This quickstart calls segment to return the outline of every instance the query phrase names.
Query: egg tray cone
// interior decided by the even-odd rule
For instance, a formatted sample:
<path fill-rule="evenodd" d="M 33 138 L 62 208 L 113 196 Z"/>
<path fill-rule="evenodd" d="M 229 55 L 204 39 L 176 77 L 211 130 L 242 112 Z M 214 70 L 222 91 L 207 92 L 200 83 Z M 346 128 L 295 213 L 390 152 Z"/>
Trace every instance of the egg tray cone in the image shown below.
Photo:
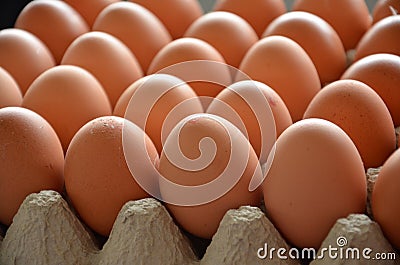
<path fill-rule="evenodd" d="M 267 264 L 306 264 L 310 262 L 290 259 L 284 260 L 274 257 L 258 258 L 257 251 L 267 243 L 269 247 L 290 249 L 288 245 L 260 208 L 245 206 L 227 211 L 218 229 L 201 260 L 195 255 L 194 246 L 176 225 L 166 209 L 160 202 L 151 198 L 127 202 L 122 208 L 114 224 L 111 234 L 101 249 L 97 246 L 91 233 L 78 219 L 62 196 L 54 191 L 44 191 L 27 196 L 4 236 L 0 238 L 0 265 L 17 264 L 48 265 L 52 264 L 67 265 L 74 264 L 87 265 L 91 264 L 180 265 L 225 265 L 244 264 L 248 265 Z M 338 237 L 345 236 L 349 245 L 362 249 L 368 247 L 381 252 L 394 252 L 393 248 L 384 237 L 379 226 L 366 215 L 354 214 L 337 221 L 320 248 L 330 245 L 335 246 Z M 364 261 L 356 260 L 333 260 L 328 258 L 312 260 L 311 265 L 332 264 L 400 264 L 400 259 L 397 253 L 397 259 L 384 262 L 373 260 Z M 367 177 L 371 186 L 380 170 L 370 170 Z"/>

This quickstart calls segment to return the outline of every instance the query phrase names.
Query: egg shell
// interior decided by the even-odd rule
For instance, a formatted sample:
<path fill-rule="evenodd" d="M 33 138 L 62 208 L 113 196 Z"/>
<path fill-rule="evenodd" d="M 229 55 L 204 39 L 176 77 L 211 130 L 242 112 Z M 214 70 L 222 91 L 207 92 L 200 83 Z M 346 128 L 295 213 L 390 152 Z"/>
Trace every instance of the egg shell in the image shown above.
<path fill-rule="evenodd" d="M 338 218 L 345 217 L 351 213 L 361 213 L 365 211 L 367 193 L 366 180 L 362 161 L 354 144 L 344 131 L 332 123 L 321 119 L 305 119 L 294 124 L 282 133 L 276 143 L 276 152 L 270 169 L 263 184 L 264 199 L 267 215 L 287 241 L 298 247 L 319 247 L 331 228 Z"/>
<path fill-rule="evenodd" d="M 200 101 L 191 87 L 183 81 L 175 76 L 163 74 L 155 74 L 144 79 L 140 79 L 127 89 L 129 94 L 123 96 L 128 97 L 132 93 L 125 110 L 121 108 L 119 114 L 129 120 L 136 124 L 145 131 L 152 140 L 160 154 L 163 147 L 163 143 L 170 132 L 180 120 L 192 114 L 198 113 L 202 113 L 203 109 Z"/>
<path fill-rule="evenodd" d="M 209 114 L 198 114 L 187 117 L 178 124 L 167 138 L 160 160 L 159 172 L 166 180 L 160 178 L 160 192 L 162 197 L 166 202 L 166 206 L 179 225 L 192 234 L 204 238 L 211 238 L 217 230 L 220 222 L 227 210 L 237 208 L 242 205 L 259 205 L 261 198 L 261 192 L 258 188 L 250 193 L 249 186 L 252 177 L 261 178 L 261 172 L 256 154 L 247 140 L 234 125 L 222 118 Z M 202 142 L 206 139 L 215 143 L 212 145 Z M 202 167 L 203 160 L 208 163 L 206 167 Z M 182 189 L 180 185 L 184 185 L 189 189 Z M 185 163 L 188 158 L 189 165 Z M 207 184 L 211 186 L 202 186 Z M 172 182 L 171 186 L 168 181 Z"/>
<path fill-rule="evenodd" d="M 143 72 L 139 63 L 136 58 L 126 46 L 120 40 L 109 34 L 102 32 L 90 32 L 80 36 L 69 46 L 62 59 L 61 64 L 66 65 L 74 65 L 82 67 L 92 73 L 102 85 L 107 94 L 113 108 L 119 97 L 127 87 L 135 81 L 143 76 Z"/>
<path fill-rule="evenodd" d="M 322 0 L 318 1 L 310 0 L 296 0 L 293 5 L 292 10 L 295 11 L 305 11 L 317 15 L 329 23 L 335 30 L 339 36 L 346 50 L 354 49 L 361 38 L 370 27 L 372 22 L 367 4 L 364 0 Z"/>
<path fill-rule="evenodd" d="M 231 79 L 230 68 L 225 65 L 225 61 L 221 54 L 212 46 L 206 42 L 196 38 L 187 38 L 185 37 L 172 41 L 161 49 L 154 58 L 148 70 L 147 74 L 162 73 L 174 75 L 189 83 L 198 96 L 203 97 L 214 97 L 224 88 L 226 84 L 231 84 Z M 197 62 L 185 64 L 178 64 L 191 61 L 197 61 Z M 205 107 L 207 104 L 203 104 Z"/>
<path fill-rule="evenodd" d="M 373 23 L 375 23 L 386 17 L 391 16 L 395 14 L 398 14 L 400 10 L 400 2 L 397 0 L 377 0 L 372 11 Z"/>
<path fill-rule="evenodd" d="M 205 15 L 193 22 L 183 36 L 197 38 L 203 40 L 210 44 L 217 49 L 224 58 L 226 63 L 234 67 L 238 67 L 247 50 L 255 43 L 259 40 L 258 36 L 252 27 L 241 17 L 232 13 L 219 11 L 220 12 L 212 12 Z"/>
<path fill-rule="evenodd" d="M 400 15 L 395 15 L 384 18 L 375 24 L 367 31 L 358 44 L 356 48 L 355 60 L 358 60 L 369 55 L 379 53 L 387 53 L 394 54 L 400 56 Z"/>
<path fill-rule="evenodd" d="M 21 105 L 36 112 L 43 116 L 52 126 L 57 133 L 61 141 L 64 151 L 66 151 L 71 140 L 74 135 L 81 127 L 94 118 L 106 115 L 111 115 L 112 110 L 106 94 L 100 83 L 87 71 L 80 67 L 74 66 L 61 65 L 51 68 L 39 76 L 31 85 L 25 95 Z"/>
<path fill-rule="evenodd" d="M 320 90 L 321 86 L 317 71 L 311 59 L 300 45 L 287 37 L 279 36 L 272 36 L 261 39 L 249 49 L 242 62 L 239 69 L 246 74 L 252 79 L 266 84 L 276 91 L 283 100 L 289 111 L 294 122 L 301 119 L 310 101 Z M 242 80 L 237 78 L 236 81 Z"/>
<path fill-rule="evenodd" d="M 307 12 L 297 11 L 293 11 L 282 15 L 272 21 L 264 32 L 263 37 L 278 35 L 284 36 L 290 38 L 295 41 L 307 52 L 314 64 L 318 72 L 321 83 L 324 84 L 334 81 L 340 78 L 346 67 L 346 53 L 340 38 L 334 29 L 324 20 L 317 16 Z M 318 38 L 318 42 L 314 40 Z"/>
<path fill-rule="evenodd" d="M 17 29 L 11 28 L 13 29 L 5 29 L 0 31 L 0 66 L 12 75 L 20 88 L 22 93 L 24 94 L 33 81 L 43 72 L 51 67 L 55 66 L 55 60 L 45 44 L 32 34 L 24 30 Z"/>
<path fill-rule="evenodd" d="M 64 0 L 64 1 L 76 10 L 83 17 L 90 28 L 92 27 L 94 22 L 98 15 L 104 8 L 113 3 L 119 2 L 119 0 L 87 0 L 83 1 L 79 0 Z"/>
<path fill-rule="evenodd" d="M 0 110 L 0 218 L 0 222 L 6 225 L 10 225 L 21 204 L 27 195 L 34 192 L 38 192 L 42 190 L 50 189 L 61 192 L 64 185 L 63 171 L 64 161 L 64 156 L 60 142 L 54 130 L 46 120 L 32 111 L 18 107 L 5 107 Z"/>
<path fill-rule="evenodd" d="M 123 1 L 119 1 L 108 6 L 99 14 L 93 26 L 93 31 L 102 31 L 110 34 L 121 40 L 132 52 L 138 60 L 144 72 L 146 72 L 149 65 L 153 58 L 161 48 L 171 41 L 171 37 L 165 27 L 155 15 L 145 8 L 137 4 Z"/>
<path fill-rule="evenodd" d="M 14 79 L 4 68 L 0 67 L 0 108 L 14 106 L 20 106 L 22 102 L 22 95 L 18 85 Z"/>
<path fill-rule="evenodd" d="M 377 178 L 372 194 L 372 210 L 375 221 L 379 223 L 385 235 L 392 244 L 398 249 L 400 248 L 400 222 L 399 224 L 400 214 L 399 204 L 400 198 L 400 180 L 399 176 L 400 168 L 400 150 L 396 150 L 384 164 Z"/>
<path fill-rule="evenodd" d="M 75 38 L 84 33 L 89 32 L 89 27 L 79 13 L 66 3 L 62 1 L 44 0 L 35 0 L 26 5 L 19 15 L 15 23 L 15 27 L 26 30 L 34 34 L 45 43 L 52 53 L 57 63 L 60 62 L 65 51 Z"/>
<path fill-rule="evenodd" d="M 286 9 L 285 2 L 281 0 L 254 0 L 245 2 L 241 0 L 217 0 L 213 9 L 213 11 L 225 11 L 233 13 L 238 15 L 245 19 L 254 29 L 259 36 L 261 36 L 265 29 L 273 19 L 285 13 Z"/>
<path fill-rule="evenodd" d="M 67 193 L 74 207 L 84 222 L 95 231 L 103 235 L 108 236 L 120 209 L 127 201 L 144 198 L 149 196 L 134 179 L 128 167 L 124 156 L 122 134 L 126 134 L 133 141 L 144 141 L 147 149 L 147 154 L 143 154 L 142 161 L 146 160 L 145 156 L 147 155 L 154 165 L 158 165 L 158 154 L 150 139 L 134 124 L 122 118 L 113 116 L 107 116 L 94 119 L 82 127 L 74 137 L 66 154 L 64 171 L 65 177 L 65 185 Z M 154 185 L 158 185 L 155 181 Z"/>
<path fill-rule="evenodd" d="M 203 11 L 198 0 L 169 0 L 159 1 L 137 0 L 128 0 L 138 4 L 146 8 L 158 17 L 163 24 L 168 30 L 173 39 L 183 37 L 184 33 L 191 24 L 197 19 L 203 15 Z"/>
<path fill-rule="evenodd" d="M 320 118 L 328 120 L 334 123 L 344 130 L 350 137 L 356 146 L 362 158 L 365 168 L 380 167 L 395 149 L 396 143 L 394 127 L 393 122 L 388 109 L 383 101 L 375 91 L 367 85 L 359 81 L 353 80 L 340 80 L 332 83 L 323 88 L 313 99 L 304 114 L 304 118 Z"/>
<path fill-rule="evenodd" d="M 244 133 L 248 138 L 254 149 L 262 164 L 266 162 L 273 144 L 278 136 L 288 127 L 292 124 L 291 116 L 284 102 L 274 90 L 268 86 L 260 82 L 247 80 L 235 83 L 221 91 L 211 103 L 207 110 L 207 113 L 217 115 L 226 119 L 232 123 Z M 263 157 L 261 157 L 261 151 L 263 151 Z"/>
<path fill-rule="evenodd" d="M 390 112 L 395 126 L 400 126 L 400 91 L 399 87 L 400 81 L 400 57 L 392 54 L 375 54 L 363 58 L 351 65 L 342 76 L 341 79 L 351 79 L 360 81 L 371 87 L 382 98 Z"/>

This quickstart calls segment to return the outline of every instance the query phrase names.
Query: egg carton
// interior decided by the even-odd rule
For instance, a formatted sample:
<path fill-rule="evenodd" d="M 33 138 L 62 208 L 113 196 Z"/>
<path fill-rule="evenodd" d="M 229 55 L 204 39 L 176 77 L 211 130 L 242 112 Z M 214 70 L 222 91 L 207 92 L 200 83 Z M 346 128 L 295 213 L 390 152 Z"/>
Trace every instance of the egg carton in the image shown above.
<path fill-rule="evenodd" d="M 339 238 L 345 239 L 347 246 L 359 249 L 369 248 L 382 253 L 395 253 L 396 259 L 383 262 L 378 260 L 334 259 L 327 257 L 311 260 L 280 259 L 276 256 L 264 256 L 266 252 L 265 244 L 277 250 L 281 248 L 289 250 L 289 246 L 266 216 L 264 211 L 257 207 L 244 206 L 227 211 L 216 233 L 208 245 L 204 254 L 200 259 L 197 254 L 195 242 L 175 224 L 165 207 L 158 201 L 152 198 L 127 202 L 120 211 L 109 237 L 101 248 L 93 233 L 81 223 L 68 204 L 60 194 L 54 191 L 42 191 L 27 196 L 13 220 L 4 237 L 0 237 L 0 264 L 32 264 L 45 265 L 49 264 L 69 265 L 73 264 L 88 265 L 96 264 L 175 265 L 226 265 L 243 264 L 247 265 L 270 264 L 308 264 L 313 265 L 336 264 L 348 265 L 353 264 L 400 264 L 399 256 L 385 238 L 378 224 L 367 215 L 361 214 L 353 214 L 338 220 L 324 241 L 318 253 L 330 246 L 337 246 Z M 369 194 L 370 193 L 380 169 L 370 169 L 367 174 Z"/>

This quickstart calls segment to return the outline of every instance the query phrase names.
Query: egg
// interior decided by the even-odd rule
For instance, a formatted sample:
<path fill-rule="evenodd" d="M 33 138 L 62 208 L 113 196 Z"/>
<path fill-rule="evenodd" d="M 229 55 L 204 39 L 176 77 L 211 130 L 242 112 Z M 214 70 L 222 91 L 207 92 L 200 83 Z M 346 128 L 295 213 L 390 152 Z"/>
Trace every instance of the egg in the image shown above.
<path fill-rule="evenodd" d="M 213 8 L 214 11 L 225 11 L 233 13 L 238 15 L 247 21 L 254 29 L 259 36 L 261 36 L 265 29 L 271 21 L 282 14 L 286 13 L 286 8 L 284 0 L 254 0 L 250 1 L 234 0 L 218 0 Z"/>
<path fill-rule="evenodd" d="M 22 102 L 22 95 L 18 85 L 14 79 L 4 68 L 0 67 L 0 108 L 14 106 L 20 106 Z"/>
<path fill-rule="evenodd" d="M 371 25 L 372 22 L 366 2 L 363 0 L 321 0 L 317 1 L 311 0 L 296 0 L 293 5 L 293 11 L 304 11 L 312 13 L 327 21 L 335 30 L 339 36 L 346 50 L 354 49 L 361 38 Z"/>
<path fill-rule="evenodd" d="M 328 121 L 320 119 L 307 119 L 295 123 L 282 133 L 277 140 L 275 155 L 270 169 L 263 184 L 264 199 L 267 215 L 285 239 L 296 247 L 312 247 L 318 249 L 337 219 L 346 217 L 352 213 L 363 213 L 366 206 L 367 188 L 362 160 L 354 144 L 344 131 L 334 124 Z"/>
<path fill-rule="evenodd" d="M 392 117 L 393 122 L 396 127 L 400 126 L 400 92 L 399 88 L 400 80 L 400 57 L 392 54 L 375 54 L 363 58 L 351 65 L 342 76 L 341 79 L 351 79 L 361 81 L 375 90 L 385 103 Z"/>
<path fill-rule="evenodd" d="M 185 33 L 185 37 L 191 37 L 203 40 L 210 44 L 219 51 L 224 58 L 227 64 L 237 68 L 248 49 L 259 40 L 258 36 L 252 27 L 242 18 L 232 13 L 219 11 L 221 12 L 211 12 L 198 19 L 189 27 Z"/>
<path fill-rule="evenodd" d="M 32 34 L 26 31 L 18 29 L 5 29 L 0 31 L 0 66 L 12 75 L 22 92 L 24 94 L 30 85 L 41 73 L 55 65 L 54 58 L 44 43 Z"/>
<path fill-rule="evenodd" d="M 346 67 L 346 53 L 340 38 L 334 29 L 325 21 L 319 17 L 307 12 L 295 11 L 293 12 L 289 12 L 280 16 L 271 22 L 263 34 L 263 37 L 278 35 L 284 36 L 290 38 L 295 41 L 307 52 L 314 64 L 318 72 L 321 83 L 326 84 L 339 79 Z"/>
<path fill-rule="evenodd" d="M 126 202 L 144 198 L 149 196 L 134 179 L 128 167 L 123 150 L 127 146 L 123 144 L 123 134 L 133 142 L 145 141 L 146 150 L 141 155 L 141 163 L 136 165 L 142 168 L 143 172 L 147 172 L 145 161 L 150 160 L 154 167 L 158 165 L 158 154 L 150 139 L 134 124 L 120 117 L 107 116 L 94 119 L 83 126 L 73 138 L 66 154 L 64 171 L 66 191 L 74 207 L 82 220 L 92 229 L 101 235 L 108 236 L 119 211 Z M 155 179 L 153 184 L 158 186 Z"/>
<path fill-rule="evenodd" d="M 100 31 L 108 33 L 118 38 L 128 47 L 138 60 L 144 72 L 146 72 L 150 63 L 159 50 L 171 41 L 171 37 L 166 28 L 156 16 L 148 10 L 137 4 L 123 1 L 119 1 L 108 6 L 99 14 L 94 23 L 93 27 L 93 31 Z"/>
<path fill-rule="evenodd" d="M 119 2 L 119 0 L 87 0 L 83 1 L 79 0 L 64 0 L 64 2 L 65 2 L 75 9 L 83 17 L 90 28 L 92 27 L 94 22 L 98 15 L 104 8 L 113 3 Z"/>
<path fill-rule="evenodd" d="M 377 0 L 375 4 L 372 11 L 373 23 L 375 23 L 386 17 L 394 15 L 399 13 L 400 9 L 400 2 L 397 0 Z"/>
<path fill-rule="evenodd" d="M 48 122 L 42 117 L 34 112 L 20 107 L 5 107 L 0 110 L 0 222 L 6 225 L 10 225 L 22 202 L 29 194 L 43 190 L 53 190 L 61 192 L 64 185 L 63 171 L 64 161 L 64 154 L 59 140 L 55 132 Z"/>
<path fill-rule="evenodd" d="M 171 42 L 162 48 L 157 54 L 151 63 L 148 70 L 147 74 L 161 73 L 174 75 L 189 83 L 198 96 L 206 98 L 209 97 L 214 97 L 227 85 L 231 84 L 232 80 L 230 70 L 221 54 L 212 46 L 206 42 L 195 38 L 181 38 Z M 204 106 L 208 105 L 205 99 Z"/>
<path fill-rule="evenodd" d="M 73 8 L 63 1 L 45 0 L 35 0 L 26 5 L 19 15 L 15 23 L 16 28 L 27 30 L 35 35 L 45 43 L 52 53 L 57 63 L 59 63 L 66 49 L 74 39 L 80 35 L 89 31 L 89 27 L 81 16 Z"/>
<path fill-rule="evenodd" d="M 266 163 L 268 156 L 277 137 L 288 127 L 292 124 L 291 116 L 286 106 L 283 101 L 273 89 L 263 83 L 249 80 L 240 81 L 231 85 L 219 93 L 209 106 L 207 112 L 224 118 L 229 121 L 242 131 L 249 140 L 253 147 L 262 164 Z"/>
<path fill-rule="evenodd" d="M 364 35 L 358 44 L 356 50 L 355 56 L 355 60 L 358 60 L 364 57 L 372 54 L 381 53 L 389 53 L 394 54 L 400 56 L 400 15 L 395 15 L 384 18 L 372 26 L 370 30 Z"/>
<path fill-rule="evenodd" d="M 383 101 L 375 91 L 367 85 L 359 81 L 353 80 L 340 80 L 332 83 L 323 88 L 315 97 L 311 102 L 304 115 L 304 118 L 320 118 L 328 120 L 334 123 L 346 132 L 353 141 L 359 152 L 363 161 L 365 168 L 373 168 L 381 166 L 395 149 L 396 143 L 394 127 L 389 111 Z"/>
<path fill-rule="evenodd" d="M 372 193 L 372 197 L 371 201 L 373 216 L 375 220 L 380 226 L 388 240 L 392 243 L 395 248 L 400 248 L 400 224 L 398 221 L 400 217 L 399 200 L 400 202 L 400 181 L 399 177 L 400 167 L 400 149 L 391 155 L 387 161 L 384 164 L 376 180 Z"/>
<path fill-rule="evenodd" d="M 102 85 L 106 92 L 113 108 L 118 99 L 126 88 L 132 83 L 143 76 L 143 72 L 139 63 L 136 58 L 126 46 L 121 41 L 109 34 L 102 32 L 90 32 L 80 36 L 69 46 L 62 59 L 61 64 L 66 65 L 74 65 L 82 67 L 92 73 Z"/>
<path fill-rule="evenodd" d="M 260 179 L 262 175 L 257 156 L 249 143 L 242 133 L 233 125 L 223 118 L 209 114 L 195 114 L 183 119 L 172 131 L 166 141 L 160 160 L 159 171 L 161 175 L 160 182 L 160 194 L 172 216 L 183 229 L 196 236 L 210 239 L 217 230 L 220 222 L 227 211 L 245 205 L 259 206 L 261 198 L 260 188 L 249 192 L 249 186 L 252 179 Z"/>
<path fill-rule="evenodd" d="M 301 119 L 311 99 L 317 94 L 321 87 L 318 73 L 311 59 L 300 45 L 287 37 L 279 36 L 271 36 L 262 39 L 250 48 L 240 65 L 239 69 L 246 74 L 252 79 L 264 83 L 274 89 L 283 100 L 289 111 L 293 121 L 297 121 Z"/>
<path fill-rule="evenodd" d="M 124 95 L 125 99 L 129 98 L 129 102 L 126 108 L 121 108 L 116 115 L 122 116 L 134 123 L 144 130 L 154 143 L 159 153 L 161 153 L 164 141 L 172 129 L 180 120 L 192 114 L 198 113 L 202 113 L 203 109 L 200 101 L 191 87 L 183 81 L 175 76 L 164 74 L 155 74 L 143 80 L 140 79 L 127 89 L 129 95 Z"/>
<path fill-rule="evenodd" d="M 158 17 L 168 30 L 173 39 L 176 39 L 182 37 L 187 28 L 197 19 L 203 15 L 203 11 L 198 1 L 196 0 L 167 0 L 159 1 L 137 0 L 128 0 L 138 4 L 146 8 Z"/>
<path fill-rule="evenodd" d="M 77 66 L 70 66 L 60 65 L 52 68 L 46 71 L 37 78 L 28 89 L 23 99 L 22 106 L 32 110 L 43 116 L 52 126 L 60 138 L 64 151 L 66 151 L 71 140 L 75 133 L 85 124 L 94 118 L 107 115 L 111 115 L 111 107 L 106 94 L 101 85 L 96 78 L 87 71 Z"/>

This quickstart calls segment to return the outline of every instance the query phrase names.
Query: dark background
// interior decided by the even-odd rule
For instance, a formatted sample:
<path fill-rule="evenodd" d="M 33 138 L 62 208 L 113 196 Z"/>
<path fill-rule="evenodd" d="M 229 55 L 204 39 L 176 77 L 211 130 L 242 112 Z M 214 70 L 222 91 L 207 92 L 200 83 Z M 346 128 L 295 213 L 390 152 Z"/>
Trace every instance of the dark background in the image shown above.
<path fill-rule="evenodd" d="M 13 26 L 18 15 L 26 4 L 30 2 L 30 0 L 0 0 L 0 29 L 8 28 Z M 214 4 L 215 0 L 199 0 L 205 12 L 209 12 Z M 377 0 L 366 0 L 367 3 L 370 9 L 371 10 Z M 285 0 L 286 4 L 289 10 L 294 0 Z M 147 0 L 150 1 L 165 1 L 163 0 Z M 86 0 L 81 0 L 84 1 Z"/>
<path fill-rule="evenodd" d="M 31 1 L 29 0 L 0 0 L 0 28 L 2 29 L 6 28 L 13 27 L 13 26 L 18 15 L 25 5 Z"/>

